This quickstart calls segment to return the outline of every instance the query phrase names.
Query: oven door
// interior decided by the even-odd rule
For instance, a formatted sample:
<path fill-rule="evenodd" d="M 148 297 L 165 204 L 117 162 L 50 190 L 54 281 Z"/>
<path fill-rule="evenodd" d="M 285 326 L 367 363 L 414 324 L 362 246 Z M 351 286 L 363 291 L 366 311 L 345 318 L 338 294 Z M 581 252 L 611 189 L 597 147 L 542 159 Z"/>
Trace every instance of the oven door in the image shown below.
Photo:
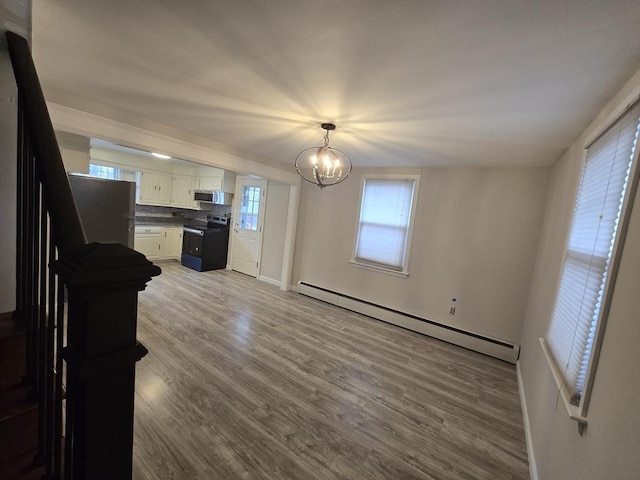
<path fill-rule="evenodd" d="M 202 252 L 203 241 L 204 233 L 202 230 L 198 230 L 189 228 L 183 228 L 183 240 L 182 253 L 196 257 L 201 258 Z"/>

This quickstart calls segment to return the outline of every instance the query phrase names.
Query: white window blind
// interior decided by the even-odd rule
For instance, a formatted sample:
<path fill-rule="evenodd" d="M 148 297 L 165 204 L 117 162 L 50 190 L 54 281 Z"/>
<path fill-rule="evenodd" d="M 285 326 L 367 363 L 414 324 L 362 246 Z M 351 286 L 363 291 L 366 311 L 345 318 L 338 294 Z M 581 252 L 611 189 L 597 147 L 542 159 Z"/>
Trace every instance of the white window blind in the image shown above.
<path fill-rule="evenodd" d="M 411 179 L 392 180 L 384 179 L 365 179 L 364 183 L 356 248 L 355 259 L 357 263 L 371 264 L 394 270 L 402 271 L 406 269 L 405 265 L 412 208 L 415 185 L 415 180 Z"/>
<path fill-rule="evenodd" d="M 637 103 L 588 148 L 574 211 L 554 309 L 551 322 L 547 335 L 547 343 L 557 366 L 564 376 L 564 381 L 570 395 L 572 404 L 578 405 L 584 389 L 594 345 L 596 330 L 604 309 L 603 304 L 613 252 L 617 236 L 631 169 L 637 144 L 640 124 L 640 103 Z"/>

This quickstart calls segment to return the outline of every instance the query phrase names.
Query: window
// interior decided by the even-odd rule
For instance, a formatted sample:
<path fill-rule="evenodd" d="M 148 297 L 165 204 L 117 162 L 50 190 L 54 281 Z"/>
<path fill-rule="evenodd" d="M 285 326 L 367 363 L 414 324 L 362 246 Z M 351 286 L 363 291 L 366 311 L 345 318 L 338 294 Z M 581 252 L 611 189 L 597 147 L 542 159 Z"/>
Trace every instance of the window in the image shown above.
<path fill-rule="evenodd" d="M 372 178 L 364 177 L 362 187 L 361 204 L 354 257 L 352 263 L 406 275 L 411 231 L 418 188 L 419 176 L 393 177 L 389 176 Z"/>
<path fill-rule="evenodd" d="M 260 186 L 243 186 L 242 191 L 241 206 L 239 224 L 240 228 L 248 230 L 256 231 L 258 228 L 261 188 Z"/>
<path fill-rule="evenodd" d="M 120 172 L 118 168 L 107 166 L 95 164 L 90 164 L 89 172 L 89 176 L 107 179 L 118 180 L 120 176 Z"/>
<path fill-rule="evenodd" d="M 548 349 L 560 378 L 564 399 L 577 408 L 579 420 L 584 425 L 588 403 L 589 385 L 594 374 L 599 349 L 620 254 L 628 217 L 625 213 L 633 198 L 634 178 L 637 174 L 637 144 L 640 125 L 640 101 L 591 144 L 588 148 L 576 201 L 551 322 L 546 338 Z"/>

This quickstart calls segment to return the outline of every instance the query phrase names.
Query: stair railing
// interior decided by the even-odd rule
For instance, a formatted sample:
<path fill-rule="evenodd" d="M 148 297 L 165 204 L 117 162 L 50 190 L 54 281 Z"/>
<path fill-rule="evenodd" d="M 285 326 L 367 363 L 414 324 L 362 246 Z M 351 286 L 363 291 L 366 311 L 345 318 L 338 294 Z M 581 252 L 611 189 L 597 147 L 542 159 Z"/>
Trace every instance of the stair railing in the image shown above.
<path fill-rule="evenodd" d="M 136 341 L 137 295 L 152 277 L 160 274 L 160 269 L 138 252 L 119 244 L 88 243 L 69 183 L 27 41 L 20 36 L 8 31 L 6 35 L 18 90 L 17 259 L 16 316 L 27 337 L 27 377 L 33 397 L 38 399 L 39 411 L 38 454 L 34 462 L 45 465 L 46 478 L 71 480 L 90 479 L 126 480 L 132 477 L 133 423 L 135 365 L 148 351 Z"/>

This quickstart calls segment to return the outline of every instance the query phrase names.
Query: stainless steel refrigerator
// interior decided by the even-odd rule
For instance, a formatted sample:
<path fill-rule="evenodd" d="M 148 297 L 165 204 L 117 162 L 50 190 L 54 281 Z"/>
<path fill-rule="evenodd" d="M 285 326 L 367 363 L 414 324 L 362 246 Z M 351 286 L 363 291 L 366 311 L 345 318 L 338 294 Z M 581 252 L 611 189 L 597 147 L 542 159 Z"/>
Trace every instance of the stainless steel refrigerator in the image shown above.
<path fill-rule="evenodd" d="M 120 243 L 133 248 L 134 244 L 135 218 L 135 182 L 130 182 L 97 178 L 84 175 L 69 174 L 69 179 L 72 191 L 75 199 L 88 241 L 105 243 L 112 242 Z"/>

